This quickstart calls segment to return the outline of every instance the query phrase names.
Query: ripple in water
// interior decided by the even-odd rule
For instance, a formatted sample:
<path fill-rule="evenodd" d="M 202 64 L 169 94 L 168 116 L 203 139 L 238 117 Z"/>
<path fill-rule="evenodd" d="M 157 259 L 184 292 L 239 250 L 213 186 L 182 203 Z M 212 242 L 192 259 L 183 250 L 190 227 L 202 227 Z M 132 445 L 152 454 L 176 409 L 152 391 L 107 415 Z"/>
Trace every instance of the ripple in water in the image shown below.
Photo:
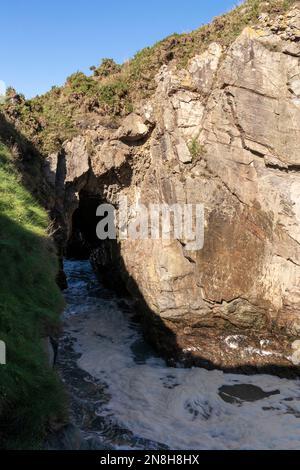
<path fill-rule="evenodd" d="M 67 261 L 64 266 L 70 283 L 66 295 L 67 306 L 64 316 L 64 333 L 59 350 L 59 368 L 70 392 L 73 418 L 87 437 L 95 437 L 110 448 L 121 449 L 232 449 L 298 449 L 300 445 L 300 382 L 266 375 L 248 376 L 229 374 L 197 368 L 188 369 L 168 367 L 144 341 L 139 325 L 134 320 L 134 313 L 127 300 L 121 299 L 98 283 L 89 263 L 85 261 Z"/>

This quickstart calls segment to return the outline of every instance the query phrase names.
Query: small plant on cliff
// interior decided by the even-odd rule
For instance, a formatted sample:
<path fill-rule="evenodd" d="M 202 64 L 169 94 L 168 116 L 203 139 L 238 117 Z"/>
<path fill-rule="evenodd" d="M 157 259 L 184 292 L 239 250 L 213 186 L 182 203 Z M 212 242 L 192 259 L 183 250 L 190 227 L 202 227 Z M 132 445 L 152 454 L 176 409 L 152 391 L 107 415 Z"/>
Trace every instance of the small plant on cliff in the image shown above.
<path fill-rule="evenodd" d="M 189 142 L 188 147 L 193 159 L 194 160 L 198 159 L 203 156 L 206 152 L 204 145 L 200 144 L 198 140 L 199 139 L 195 137 Z"/>

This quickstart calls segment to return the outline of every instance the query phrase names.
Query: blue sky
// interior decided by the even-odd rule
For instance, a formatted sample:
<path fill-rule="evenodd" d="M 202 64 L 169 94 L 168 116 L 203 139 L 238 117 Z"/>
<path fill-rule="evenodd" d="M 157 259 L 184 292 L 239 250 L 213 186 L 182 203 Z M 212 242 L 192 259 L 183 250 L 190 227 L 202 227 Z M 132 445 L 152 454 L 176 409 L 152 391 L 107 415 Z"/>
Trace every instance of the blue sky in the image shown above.
<path fill-rule="evenodd" d="M 139 50 L 175 32 L 181 33 L 190 31 L 209 21 L 213 17 L 229 10 L 236 4 L 237 0 L 150 0 L 146 1 L 136 0 L 43 0 L 2 0 L 0 7 L 1 26 L 0 33 L 1 44 L 0 51 L 0 80 L 14 87 L 28 97 L 43 93 L 50 89 L 52 85 L 61 85 L 69 75 L 79 70 L 88 74 L 90 65 L 98 65 L 103 57 L 111 57 L 120 63 L 131 57 Z"/>

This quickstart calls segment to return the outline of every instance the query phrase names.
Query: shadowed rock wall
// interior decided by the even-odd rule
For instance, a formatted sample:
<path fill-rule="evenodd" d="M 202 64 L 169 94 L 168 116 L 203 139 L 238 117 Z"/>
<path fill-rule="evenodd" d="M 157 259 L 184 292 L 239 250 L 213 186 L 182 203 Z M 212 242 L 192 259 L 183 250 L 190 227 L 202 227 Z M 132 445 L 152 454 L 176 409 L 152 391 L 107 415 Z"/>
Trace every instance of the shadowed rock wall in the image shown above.
<path fill-rule="evenodd" d="M 163 349 L 164 341 L 156 333 L 172 332 L 172 344 L 166 339 L 166 351 L 178 350 L 183 357 L 205 359 L 215 365 L 235 366 L 241 364 L 291 364 L 291 343 L 300 332 L 300 10 L 297 4 L 288 14 L 271 21 L 267 15 L 262 15 L 258 27 L 246 29 L 226 51 L 218 43 L 213 43 L 204 54 L 195 57 L 190 61 L 186 70 L 179 71 L 174 65 L 163 66 L 157 76 L 157 90 L 152 99 L 141 103 L 118 129 L 107 128 L 89 120 L 81 136 L 65 144 L 60 154 L 48 156 L 46 175 L 57 197 L 52 211 L 62 229 L 61 240 L 64 244 L 71 235 L 72 217 L 83 191 L 117 205 L 118 195 L 123 194 L 132 202 L 137 200 L 146 205 L 150 203 L 203 203 L 205 208 L 205 243 L 202 251 L 186 252 L 184 240 L 163 241 L 157 240 L 119 241 L 111 256 L 103 256 L 103 246 L 93 252 L 94 262 L 108 270 L 118 267 L 128 288 L 147 308 L 152 339 Z"/>

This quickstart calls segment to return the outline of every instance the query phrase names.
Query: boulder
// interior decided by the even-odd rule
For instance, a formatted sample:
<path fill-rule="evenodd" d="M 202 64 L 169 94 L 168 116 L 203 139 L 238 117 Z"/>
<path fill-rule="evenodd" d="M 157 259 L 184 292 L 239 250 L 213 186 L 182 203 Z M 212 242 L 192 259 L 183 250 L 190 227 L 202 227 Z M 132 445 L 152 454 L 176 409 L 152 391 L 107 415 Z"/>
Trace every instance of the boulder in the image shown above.
<path fill-rule="evenodd" d="M 138 114 L 132 113 L 126 117 L 123 121 L 121 126 L 118 130 L 116 134 L 116 138 L 127 143 L 137 142 L 143 140 L 149 133 L 149 128 L 144 122 L 142 118 Z"/>

